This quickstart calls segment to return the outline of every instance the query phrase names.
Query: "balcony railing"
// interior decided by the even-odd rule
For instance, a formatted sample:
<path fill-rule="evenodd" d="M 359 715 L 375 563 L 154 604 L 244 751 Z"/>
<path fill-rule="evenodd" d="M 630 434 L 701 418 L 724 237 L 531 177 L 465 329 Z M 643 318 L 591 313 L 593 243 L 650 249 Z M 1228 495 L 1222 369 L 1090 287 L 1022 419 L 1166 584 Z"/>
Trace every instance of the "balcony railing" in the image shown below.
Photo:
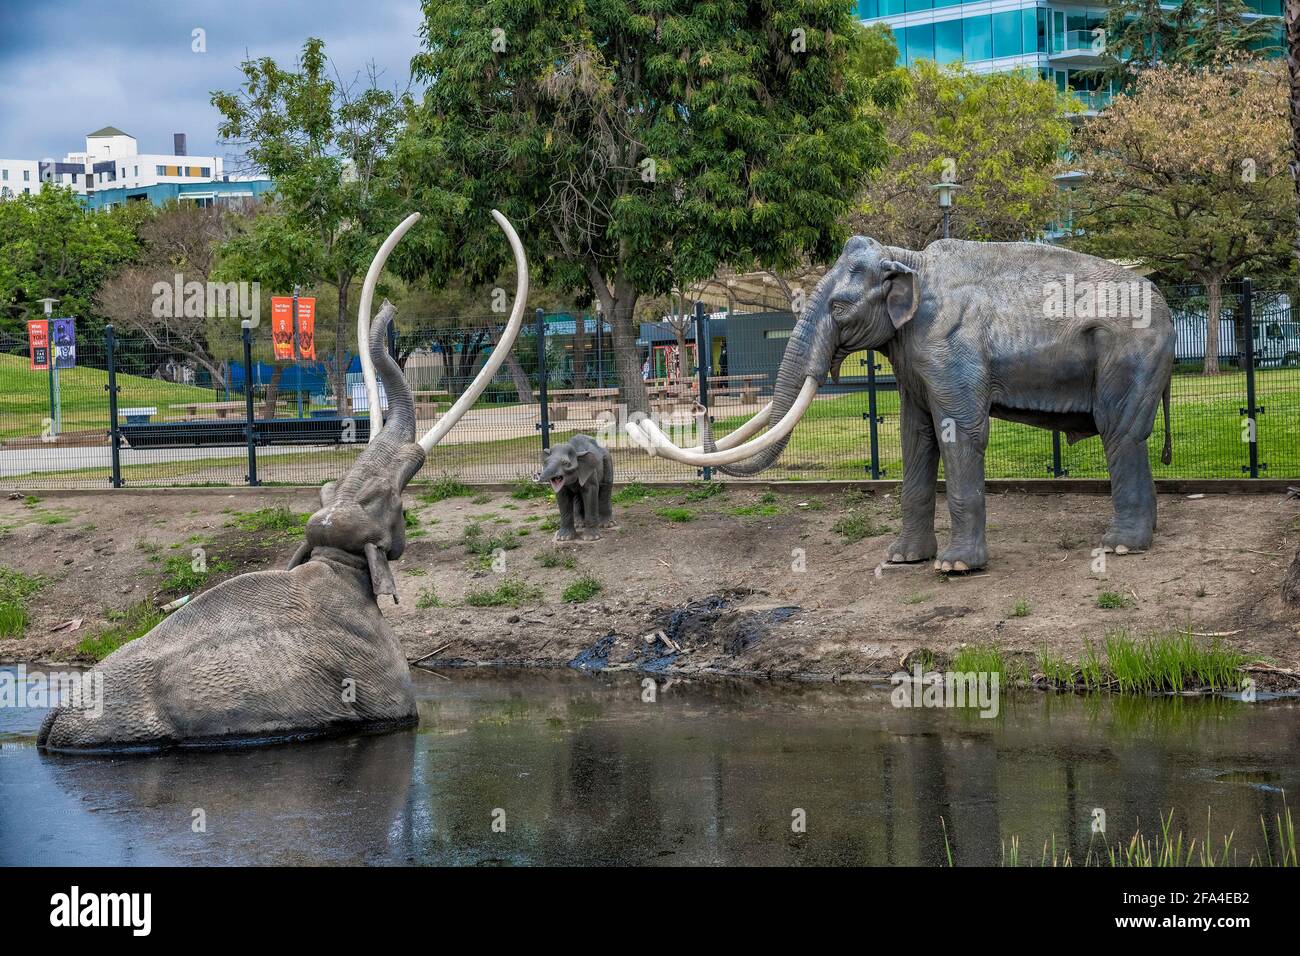
<path fill-rule="evenodd" d="M 1052 40 L 1052 54 L 1092 55 L 1099 57 L 1104 56 L 1105 52 L 1104 34 L 1095 33 L 1091 30 L 1075 30 L 1059 34 L 1054 34 Z"/>
<path fill-rule="evenodd" d="M 1110 104 L 1112 96 L 1111 91 L 1098 91 L 1072 90 L 1071 94 L 1083 105 L 1088 113 L 1094 113 L 1102 111 Z"/>

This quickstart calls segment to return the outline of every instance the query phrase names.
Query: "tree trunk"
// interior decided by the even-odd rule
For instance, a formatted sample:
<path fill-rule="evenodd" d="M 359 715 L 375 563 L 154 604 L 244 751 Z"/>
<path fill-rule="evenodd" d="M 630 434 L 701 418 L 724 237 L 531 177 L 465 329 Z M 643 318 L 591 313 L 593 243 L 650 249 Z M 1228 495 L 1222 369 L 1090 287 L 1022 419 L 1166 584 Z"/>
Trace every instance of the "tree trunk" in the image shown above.
<path fill-rule="evenodd" d="M 512 349 L 507 354 L 504 362 L 504 366 L 510 376 L 517 394 L 518 401 L 525 404 L 533 402 L 534 398 L 530 380 Z M 501 331 L 493 333 L 492 344 L 494 349 L 499 347 Z"/>
<path fill-rule="evenodd" d="M 284 366 L 276 364 L 273 368 L 273 373 L 265 394 L 261 418 L 270 419 L 275 417 L 279 386 L 284 372 Z"/>
<path fill-rule="evenodd" d="M 635 292 L 628 292 L 628 298 L 613 299 L 605 313 L 609 318 L 620 392 L 620 402 L 626 406 L 628 413 L 639 412 L 650 413 L 650 406 L 645 383 L 641 376 L 642 359 L 636 340 L 637 336 L 634 324 Z"/>
<path fill-rule="evenodd" d="M 575 314 L 575 328 L 573 340 L 573 366 L 574 388 L 583 389 L 587 387 L 587 366 L 585 316 L 580 310 Z"/>
<path fill-rule="evenodd" d="M 1219 371 L 1219 339 L 1221 308 L 1221 278 L 1217 276 L 1205 278 L 1207 294 L 1207 324 L 1205 340 L 1205 350 L 1203 371 L 1205 375 L 1217 375 Z"/>
<path fill-rule="evenodd" d="M 347 329 L 349 280 L 340 280 L 338 284 L 338 313 L 336 318 L 335 339 L 331 372 L 332 384 L 335 392 L 337 412 L 340 417 L 350 417 L 352 412 L 346 377 L 351 355 L 346 347 L 349 340 Z"/>

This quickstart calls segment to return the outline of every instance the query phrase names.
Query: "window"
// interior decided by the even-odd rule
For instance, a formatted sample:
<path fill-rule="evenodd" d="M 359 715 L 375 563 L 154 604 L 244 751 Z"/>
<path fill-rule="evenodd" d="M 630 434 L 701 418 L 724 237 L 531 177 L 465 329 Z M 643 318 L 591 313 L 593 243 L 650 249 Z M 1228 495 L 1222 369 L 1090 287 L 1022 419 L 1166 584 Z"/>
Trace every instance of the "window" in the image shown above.
<path fill-rule="evenodd" d="M 1020 11 L 1015 10 L 994 14 L 992 18 L 993 57 L 1018 56 L 1022 51 L 1022 43 L 1020 17 Z"/>
<path fill-rule="evenodd" d="M 859 19 L 872 19 L 878 16 L 878 0 L 858 0 L 856 7 L 856 14 Z"/>
<path fill-rule="evenodd" d="M 991 59 L 992 54 L 991 31 L 991 16 L 985 15 L 963 19 L 964 60 L 971 61 Z"/>
<path fill-rule="evenodd" d="M 26 187 L 22 190 L 25 195 L 30 195 L 30 188 Z"/>
<path fill-rule="evenodd" d="M 910 65 L 921 59 L 934 59 L 935 55 L 934 29 L 932 24 L 924 24 L 905 28 L 907 48 L 906 62 Z"/>
<path fill-rule="evenodd" d="M 23 170 L 23 182 L 30 182 L 30 170 Z"/>
<path fill-rule="evenodd" d="M 765 339 L 790 339 L 793 329 L 771 329 L 764 331 L 763 335 Z"/>
<path fill-rule="evenodd" d="M 133 176 L 139 177 L 139 169 L 138 165 L 133 167 Z"/>
<path fill-rule="evenodd" d="M 161 176 L 167 175 L 166 174 L 164 165 L 156 165 L 156 175 Z"/>
<path fill-rule="evenodd" d="M 1046 17 L 1047 11 L 1043 8 L 1025 8 L 1020 11 L 1022 20 L 1022 49 L 1024 53 L 1046 52 Z"/>
<path fill-rule="evenodd" d="M 879 0 L 879 11 L 881 16 L 886 16 L 905 13 L 905 0 Z"/>
<path fill-rule="evenodd" d="M 908 12 L 931 9 L 933 5 L 933 0 L 905 0 L 905 8 Z"/>
<path fill-rule="evenodd" d="M 75 172 L 71 174 L 71 181 L 73 184 L 77 184 L 79 180 L 79 174 Z"/>
<path fill-rule="evenodd" d="M 0 171 L 0 180 L 7 181 L 9 178 L 9 169 L 5 169 Z"/>
<path fill-rule="evenodd" d="M 960 19 L 939 22 L 934 24 L 934 40 L 935 60 L 941 64 L 953 63 L 962 60 L 962 23 Z"/>
<path fill-rule="evenodd" d="M 200 167 L 200 171 L 199 173 L 202 178 L 211 178 L 211 167 Z"/>

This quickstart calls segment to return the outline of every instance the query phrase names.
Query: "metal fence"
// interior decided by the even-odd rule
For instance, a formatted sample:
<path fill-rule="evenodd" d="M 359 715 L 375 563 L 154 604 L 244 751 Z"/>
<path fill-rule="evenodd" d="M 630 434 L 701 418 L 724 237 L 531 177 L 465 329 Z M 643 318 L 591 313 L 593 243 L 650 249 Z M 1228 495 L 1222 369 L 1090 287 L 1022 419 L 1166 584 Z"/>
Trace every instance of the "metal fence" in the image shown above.
<path fill-rule="evenodd" d="M 321 363 L 260 363 L 251 356 L 266 352 L 266 326 L 252 331 L 246 350 L 236 338 L 221 350 L 227 357 L 201 365 L 178 349 L 119 330 L 79 340 L 76 368 L 53 373 L 29 370 L 26 340 L 0 338 L 0 486 L 25 489 L 260 484 L 319 484 L 341 475 L 368 439 L 368 416 L 357 360 L 335 374 Z M 1208 299 L 1199 287 L 1166 288 L 1178 333 L 1178 362 L 1172 386 L 1173 462 L 1161 464 L 1159 422 L 1149 447 L 1155 476 L 1167 478 L 1300 477 L 1300 331 L 1288 292 L 1252 289 L 1245 283 L 1225 288 L 1219 322 L 1219 373 L 1205 375 Z M 468 483 L 507 482 L 533 474 L 542 448 L 578 431 L 609 439 L 620 481 L 684 481 L 701 476 L 697 469 L 646 455 L 618 432 L 627 394 L 620 384 L 611 328 L 594 313 L 530 315 L 507 362 L 472 409 L 432 452 L 419 481 L 449 473 Z M 698 444 L 694 413 L 703 378 L 716 437 L 736 428 L 767 403 L 795 317 L 783 311 L 749 311 L 712 302 L 684 321 L 643 323 L 637 335 L 636 356 L 653 411 L 679 444 Z M 838 384 L 826 384 L 765 480 L 901 478 L 898 395 L 888 363 L 877 353 L 858 353 L 845 360 Z M 423 321 L 399 316 L 393 348 L 415 393 L 421 430 L 430 427 L 467 387 L 502 332 L 499 314 Z M 986 461 L 988 478 L 1105 478 L 1105 458 L 1098 438 L 1070 445 L 1061 434 L 994 419 Z"/>

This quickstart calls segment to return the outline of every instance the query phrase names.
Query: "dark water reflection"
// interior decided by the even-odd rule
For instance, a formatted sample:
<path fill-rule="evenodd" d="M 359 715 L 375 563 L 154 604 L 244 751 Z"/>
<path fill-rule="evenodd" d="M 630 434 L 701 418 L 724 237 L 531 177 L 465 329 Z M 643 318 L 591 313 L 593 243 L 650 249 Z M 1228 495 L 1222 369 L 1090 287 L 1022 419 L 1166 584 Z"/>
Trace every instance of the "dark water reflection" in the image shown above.
<path fill-rule="evenodd" d="M 1019 836 L 1022 862 L 1035 861 L 1049 838 L 1081 859 L 1089 843 L 1093 807 L 1105 808 L 1111 844 L 1141 827 L 1153 834 L 1161 812 L 1175 811 L 1174 827 L 1202 840 L 1208 811 L 1215 840 L 1232 830 L 1240 863 L 1261 845 L 1259 817 L 1275 815 L 1299 782 L 1300 705 L 1293 701 L 1246 704 L 1231 700 L 1083 698 L 1022 693 L 1004 698 L 1001 715 L 989 721 L 969 712 L 893 709 L 886 688 L 676 684 L 644 704 L 639 680 L 625 675 L 451 673 L 450 682 L 417 672 L 421 719 L 419 731 L 228 753 L 76 758 L 41 755 L 33 746 L 42 711 L 0 709 L 0 864 L 276 863 L 639 864 L 940 864 L 946 862 L 942 816 L 957 864 L 1000 862 L 1004 840 Z M 793 833 L 794 809 L 806 811 L 807 833 Z M 193 810 L 204 810 L 207 833 L 192 832 Z"/>

